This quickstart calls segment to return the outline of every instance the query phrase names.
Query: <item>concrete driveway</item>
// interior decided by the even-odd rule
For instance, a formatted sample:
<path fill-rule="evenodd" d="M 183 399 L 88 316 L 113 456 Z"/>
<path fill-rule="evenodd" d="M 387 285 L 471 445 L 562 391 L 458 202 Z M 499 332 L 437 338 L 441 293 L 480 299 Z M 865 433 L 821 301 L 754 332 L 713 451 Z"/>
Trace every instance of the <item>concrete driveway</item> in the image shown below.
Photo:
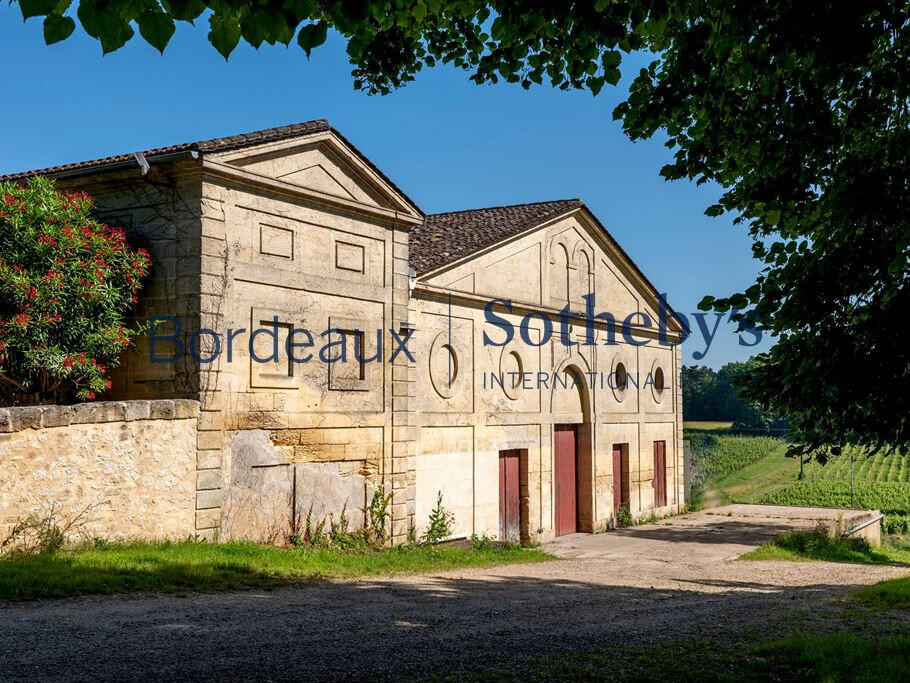
<path fill-rule="evenodd" d="M 594 536 L 575 535 L 562 538 L 548 548 L 563 559 L 552 562 L 393 579 L 319 584 L 273 591 L 167 597 L 120 597 L 84 598 L 0 606 L 0 670 L 4 679 L 38 678 L 67 680 L 165 678 L 350 678 L 399 679 L 449 674 L 536 659 L 567 650 L 605 649 L 620 644 L 722 632 L 757 625 L 769 632 L 785 623 L 794 610 L 817 605 L 860 586 L 907 573 L 899 568 L 819 563 L 745 562 L 734 558 L 790 523 L 727 510 L 680 517 L 660 523 Z"/>

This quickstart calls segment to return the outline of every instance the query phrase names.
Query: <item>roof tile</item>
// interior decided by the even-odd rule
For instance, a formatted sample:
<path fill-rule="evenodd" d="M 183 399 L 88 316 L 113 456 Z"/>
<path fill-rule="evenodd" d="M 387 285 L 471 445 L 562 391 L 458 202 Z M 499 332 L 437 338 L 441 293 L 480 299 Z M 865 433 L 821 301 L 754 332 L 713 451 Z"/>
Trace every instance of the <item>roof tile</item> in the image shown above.
<path fill-rule="evenodd" d="M 410 264 L 420 274 L 428 272 L 493 245 L 509 237 L 582 206 L 581 199 L 560 200 L 477 209 L 427 215 L 422 225 L 410 229 Z"/>

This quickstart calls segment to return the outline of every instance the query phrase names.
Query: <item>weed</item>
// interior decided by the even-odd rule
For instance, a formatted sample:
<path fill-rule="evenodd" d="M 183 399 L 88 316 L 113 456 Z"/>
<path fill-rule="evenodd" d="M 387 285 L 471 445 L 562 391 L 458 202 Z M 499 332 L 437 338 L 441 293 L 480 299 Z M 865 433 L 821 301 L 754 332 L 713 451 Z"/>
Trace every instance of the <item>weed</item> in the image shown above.
<path fill-rule="evenodd" d="M 443 497 L 441 491 L 438 491 L 437 502 L 430 514 L 427 528 L 424 537 L 424 542 L 428 544 L 434 544 L 451 535 L 453 530 L 454 522 L 454 515 L 443 507 Z"/>
<path fill-rule="evenodd" d="M 59 551 L 72 535 L 84 536 L 84 527 L 97 504 L 91 503 L 69 519 L 62 516 L 62 507 L 54 501 L 44 513 L 34 513 L 16 522 L 6 538 L 0 545 L 0 553 L 28 554 L 49 554 Z"/>
<path fill-rule="evenodd" d="M 626 527 L 631 526 L 634 522 L 630 511 L 628 505 L 623 505 L 618 509 L 617 520 L 617 525 L 621 527 Z"/>

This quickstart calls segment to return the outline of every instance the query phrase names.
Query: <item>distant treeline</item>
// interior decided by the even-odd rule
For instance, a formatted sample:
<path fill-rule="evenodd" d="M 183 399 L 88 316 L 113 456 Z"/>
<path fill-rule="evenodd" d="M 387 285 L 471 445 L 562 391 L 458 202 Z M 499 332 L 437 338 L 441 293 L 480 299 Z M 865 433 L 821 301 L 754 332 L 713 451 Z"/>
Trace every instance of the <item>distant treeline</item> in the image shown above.
<path fill-rule="evenodd" d="M 688 421 L 732 421 L 734 429 L 786 429 L 788 425 L 786 420 L 773 415 L 759 406 L 742 400 L 739 394 L 739 379 L 750 373 L 755 361 L 750 360 L 743 362 L 731 362 L 724 365 L 718 371 L 702 366 L 683 366 L 682 371 L 683 411 L 684 419 Z"/>

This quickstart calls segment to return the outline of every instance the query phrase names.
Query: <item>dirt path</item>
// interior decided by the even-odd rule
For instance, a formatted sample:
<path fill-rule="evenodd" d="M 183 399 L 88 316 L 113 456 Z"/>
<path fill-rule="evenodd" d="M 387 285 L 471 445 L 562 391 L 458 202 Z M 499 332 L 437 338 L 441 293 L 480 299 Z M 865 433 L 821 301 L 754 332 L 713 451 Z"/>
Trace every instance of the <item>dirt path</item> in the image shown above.
<path fill-rule="evenodd" d="M 820 563 L 743 562 L 733 558 L 776 531 L 774 522 L 689 516 L 668 524 L 644 526 L 603 535 L 565 537 L 551 548 L 564 558 L 554 562 L 396 579 L 324 584 L 272 591 L 182 597 L 84 598 L 0 607 L 0 671 L 3 679 L 39 678 L 68 680 L 208 677 L 223 678 L 363 678 L 398 679 L 479 669 L 572 649 L 601 648 L 612 643 L 651 641 L 708 629 L 716 632 L 763 624 L 770 628 L 794 612 L 867 584 L 907 573 L 897 568 Z"/>

